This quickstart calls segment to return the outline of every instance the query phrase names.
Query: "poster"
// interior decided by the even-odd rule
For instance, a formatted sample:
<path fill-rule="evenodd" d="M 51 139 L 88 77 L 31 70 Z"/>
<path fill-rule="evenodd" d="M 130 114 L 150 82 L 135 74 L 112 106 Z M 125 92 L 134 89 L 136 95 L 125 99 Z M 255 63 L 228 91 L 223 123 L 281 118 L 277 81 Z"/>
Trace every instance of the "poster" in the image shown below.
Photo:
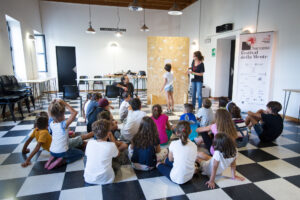
<path fill-rule="evenodd" d="M 237 100 L 236 102 L 243 112 L 252 111 L 256 111 L 259 109 L 265 109 L 266 104 L 270 99 L 270 89 L 272 56 L 273 40 L 273 32 L 265 32 L 263 33 L 246 34 L 240 35 L 240 39 L 239 50 L 240 48 L 239 56 L 237 88 Z"/>

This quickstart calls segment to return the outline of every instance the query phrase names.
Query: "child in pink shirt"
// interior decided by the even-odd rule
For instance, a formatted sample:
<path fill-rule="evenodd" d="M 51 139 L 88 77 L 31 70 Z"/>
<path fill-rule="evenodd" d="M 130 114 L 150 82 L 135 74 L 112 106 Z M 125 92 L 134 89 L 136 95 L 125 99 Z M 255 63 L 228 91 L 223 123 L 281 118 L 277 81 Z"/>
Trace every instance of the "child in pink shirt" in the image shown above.
<path fill-rule="evenodd" d="M 223 109 L 218 109 L 216 112 L 215 119 L 215 123 L 206 127 L 201 127 L 196 130 L 197 132 L 201 134 L 202 138 L 201 137 L 195 138 L 195 142 L 199 145 L 203 142 L 212 155 L 214 154 L 214 148 L 212 144 L 214 137 L 220 132 L 222 132 L 228 134 L 235 142 L 235 140 L 238 136 L 237 131 L 231 119 L 231 115 L 230 114 L 227 110 Z M 213 135 L 208 135 L 209 132 L 213 133 L 211 134 Z"/>
<path fill-rule="evenodd" d="M 171 127 L 168 120 L 168 116 L 164 114 L 162 114 L 162 109 L 160 105 L 159 104 L 155 104 L 152 108 L 152 117 L 151 117 L 155 123 L 157 127 L 159 135 L 160 143 L 161 144 L 167 143 L 168 141 L 168 136 L 166 130 L 166 129 L 170 130 L 171 128 Z"/>

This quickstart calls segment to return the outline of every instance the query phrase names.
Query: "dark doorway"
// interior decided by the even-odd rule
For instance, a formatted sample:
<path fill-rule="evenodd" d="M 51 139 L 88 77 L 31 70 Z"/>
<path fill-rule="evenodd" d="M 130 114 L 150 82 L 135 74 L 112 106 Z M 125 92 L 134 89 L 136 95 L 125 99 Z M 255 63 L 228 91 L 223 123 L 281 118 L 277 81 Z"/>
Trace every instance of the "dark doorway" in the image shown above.
<path fill-rule="evenodd" d="M 68 47 L 56 46 L 57 67 L 58 76 L 59 90 L 61 93 L 63 90 L 63 86 L 66 85 L 77 85 L 77 80 L 76 82 L 77 75 L 76 64 L 75 47 Z"/>
<path fill-rule="evenodd" d="M 231 40 L 230 58 L 229 79 L 229 84 L 228 95 L 229 99 L 232 99 L 233 85 L 234 69 L 235 53 L 235 46 L 236 40 Z"/>

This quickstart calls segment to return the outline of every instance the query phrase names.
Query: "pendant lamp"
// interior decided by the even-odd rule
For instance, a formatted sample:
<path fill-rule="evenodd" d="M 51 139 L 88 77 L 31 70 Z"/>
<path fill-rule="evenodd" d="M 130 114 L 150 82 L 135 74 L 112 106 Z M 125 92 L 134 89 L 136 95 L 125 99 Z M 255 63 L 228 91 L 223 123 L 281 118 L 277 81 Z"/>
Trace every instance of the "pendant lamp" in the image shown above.
<path fill-rule="evenodd" d="M 144 24 L 141 28 L 140 31 L 147 32 L 149 31 L 149 29 L 146 25 L 145 22 L 145 8 L 144 10 Z"/>
<path fill-rule="evenodd" d="M 91 34 L 95 34 L 96 32 L 92 26 L 91 17 L 91 9 L 90 0 L 89 3 L 89 27 L 86 31 L 86 33 Z"/>
<path fill-rule="evenodd" d="M 120 17 L 119 12 L 119 8 L 117 8 L 117 17 L 118 19 L 117 26 L 115 34 L 116 37 L 121 37 L 123 34 L 121 30 L 119 29 Z"/>

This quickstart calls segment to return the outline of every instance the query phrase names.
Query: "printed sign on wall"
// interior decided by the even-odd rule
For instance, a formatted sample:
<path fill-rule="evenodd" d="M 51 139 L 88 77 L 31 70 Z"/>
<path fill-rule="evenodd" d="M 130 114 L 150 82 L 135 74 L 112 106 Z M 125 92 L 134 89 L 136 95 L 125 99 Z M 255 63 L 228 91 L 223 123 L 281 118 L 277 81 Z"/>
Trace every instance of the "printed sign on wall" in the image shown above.
<path fill-rule="evenodd" d="M 266 104 L 269 100 L 270 94 L 271 65 L 272 57 L 273 37 L 273 32 L 263 32 L 265 33 L 246 34 L 240 35 L 240 46 L 238 70 L 237 93 L 237 104 L 241 109 L 243 111 L 255 111 L 259 109 L 264 109 Z"/>

